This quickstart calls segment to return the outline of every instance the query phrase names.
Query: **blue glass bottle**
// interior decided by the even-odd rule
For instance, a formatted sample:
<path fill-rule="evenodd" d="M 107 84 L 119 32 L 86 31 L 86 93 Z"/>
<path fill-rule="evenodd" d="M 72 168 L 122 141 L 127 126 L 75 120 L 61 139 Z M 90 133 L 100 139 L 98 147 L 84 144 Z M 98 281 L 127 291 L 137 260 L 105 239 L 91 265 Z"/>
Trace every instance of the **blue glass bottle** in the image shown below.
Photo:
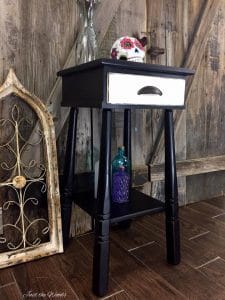
<path fill-rule="evenodd" d="M 112 162 L 112 201 L 117 203 L 121 203 L 128 202 L 129 200 L 130 179 L 130 163 L 126 156 L 124 154 L 125 150 L 124 147 L 120 147 L 119 146 L 117 155 L 114 158 Z"/>

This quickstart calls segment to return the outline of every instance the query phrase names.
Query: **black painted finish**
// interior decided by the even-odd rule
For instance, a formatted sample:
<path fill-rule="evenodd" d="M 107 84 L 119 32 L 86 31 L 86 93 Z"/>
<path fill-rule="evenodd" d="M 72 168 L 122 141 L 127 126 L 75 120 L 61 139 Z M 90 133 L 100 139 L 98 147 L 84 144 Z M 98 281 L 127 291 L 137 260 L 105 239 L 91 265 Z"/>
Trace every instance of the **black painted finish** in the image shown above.
<path fill-rule="evenodd" d="M 125 155 L 128 159 L 130 163 L 130 187 L 129 185 L 130 192 L 129 190 L 130 195 L 129 196 L 131 202 L 131 196 L 132 178 L 132 159 L 131 140 L 131 110 L 129 109 L 125 109 L 124 112 L 124 127 L 123 138 L 123 142 L 125 149 Z M 129 228 L 131 225 L 132 221 L 133 220 L 129 219 L 119 223 L 119 227 L 125 229 L 125 228 Z"/>
<path fill-rule="evenodd" d="M 164 203 L 141 192 L 133 188 L 130 194 L 130 202 L 119 204 L 112 202 L 111 203 L 110 223 L 112 224 L 124 221 L 149 214 L 153 214 L 164 210 Z M 91 216 L 95 215 L 95 207 L 96 205 L 94 197 L 94 189 L 83 191 L 77 191 L 73 194 L 76 199 L 76 204 L 80 206 L 84 210 Z"/>
<path fill-rule="evenodd" d="M 68 76 L 63 77 L 62 84 L 62 106 L 79 107 L 101 107 L 101 102 L 105 97 L 104 92 L 106 81 L 106 76 L 104 76 L 104 68 L 99 68 L 97 69 L 92 69 L 86 72 L 77 73 L 77 72 Z"/>
<path fill-rule="evenodd" d="M 175 265 L 180 263 L 180 234 L 179 227 L 178 204 L 178 195 L 177 178 L 176 169 L 175 146 L 174 138 L 173 119 L 173 114 L 172 110 L 166 110 L 165 113 L 165 203 L 166 225 L 166 229 L 167 251 L 167 258 L 168 262 Z"/>
<path fill-rule="evenodd" d="M 139 75 L 181 78 L 184 78 L 189 75 L 193 75 L 193 71 L 182 68 L 178 68 L 156 65 L 110 59 L 101 59 L 90 62 L 58 72 L 57 74 L 62 77 L 63 97 L 62 104 L 63 106 L 78 107 L 95 107 L 111 109 L 110 108 L 136 109 L 154 107 L 150 105 L 111 104 L 107 103 L 107 73 L 111 72 L 118 73 L 135 74 Z M 183 108 L 183 106 L 174 107 L 174 105 L 173 108 Z M 153 106 L 157 108 L 162 106 Z M 161 107 L 165 109 L 165 105 Z"/>
<path fill-rule="evenodd" d="M 108 288 L 109 258 L 109 237 L 110 215 L 111 191 L 111 127 L 112 119 L 111 121 L 112 114 L 111 110 L 103 110 L 102 115 L 102 122 L 101 143 L 100 150 L 99 173 L 97 200 L 95 220 L 95 242 L 94 246 L 93 269 L 93 290 L 96 295 L 101 296 L 106 295 Z"/>
<path fill-rule="evenodd" d="M 94 198 L 93 178 L 93 174 L 85 174 L 84 177 L 88 178 L 87 183 L 88 188 L 79 189 L 79 178 L 77 177 L 74 185 L 74 178 L 76 135 L 77 109 L 71 109 L 67 146 L 62 195 L 62 214 L 64 242 L 68 242 L 71 211 L 72 196 L 73 194 L 77 204 L 95 218 L 95 236 L 93 266 L 93 290 L 96 295 L 103 296 L 107 293 L 108 285 L 109 257 L 109 229 L 110 223 L 120 223 L 129 224 L 129 220 L 136 217 L 157 212 L 164 210 L 164 204 L 161 202 L 131 188 L 130 203 L 119 204 L 111 203 L 111 108 L 119 108 L 125 109 L 124 116 L 124 143 L 127 157 L 131 160 L 131 108 L 155 108 L 150 105 L 115 105 L 107 103 L 107 73 L 111 72 L 175 78 L 184 78 L 189 75 L 194 75 L 193 71 L 185 69 L 108 59 L 100 59 L 58 72 L 58 76 L 62 76 L 63 92 L 63 100 L 62 105 L 73 107 L 98 107 L 103 108 L 102 117 L 102 127 L 100 151 L 100 159 L 97 204 Z M 164 106 L 161 108 L 166 109 L 165 114 L 165 200 L 166 222 L 167 254 L 167 258 L 168 262 L 174 265 L 180 263 L 180 240 L 178 210 L 178 199 L 176 169 L 175 151 L 173 125 L 173 114 L 170 106 Z M 150 88 L 152 93 L 153 87 L 146 87 L 145 93 L 149 92 Z M 75 193 L 72 192 L 75 185 Z"/>
<path fill-rule="evenodd" d="M 124 129 L 123 138 L 125 150 L 125 155 L 128 159 L 129 160 L 131 165 L 130 166 L 130 186 L 131 188 L 132 178 L 132 171 L 131 173 L 132 167 L 132 158 L 131 141 L 131 110 L 129 109 L 125 109 L 124 112 Z"/>
<path fill-rule="evenodd" d="M 130 198 L 130 202 L 124 203 L 122 204 L 112 203 L 111 210 L 111 217 L 110 219 L 112 224 L 118 222 L 127 220 L 146 215 L 147 214 L 153 214 L 164 210 L 164 203 L 149 196 L 135 189 L 131 190 Z"/>
<path fill-rule="evenodd" d="M 64 168 L 63 178 L 62 182 L 61 199 L 61 205 L 62 223 L 63 241 L 64 245 L 68 244 L 69 238 L 70 227 L 71 215 L 73 196 L 74 172 L 75 168 L 75 159 L 76 141 L 77 121 L 78 113 L 78 109 L 70 108 L 69 123 L 66 150 L 65 156 L 66 158 Z"/>

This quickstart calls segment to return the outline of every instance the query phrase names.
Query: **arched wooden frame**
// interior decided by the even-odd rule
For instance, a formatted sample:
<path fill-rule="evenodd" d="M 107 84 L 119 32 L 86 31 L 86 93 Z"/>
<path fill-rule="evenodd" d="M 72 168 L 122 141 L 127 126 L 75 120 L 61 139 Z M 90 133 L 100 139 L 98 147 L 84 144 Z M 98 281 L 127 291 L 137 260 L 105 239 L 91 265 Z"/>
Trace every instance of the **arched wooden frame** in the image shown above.
<path fill-rule="evenodd" d="M 22 85 L 17 78 L 13 70 L 11 68 L 5 82 L 0 88 L 0 102 L 6 97 L 11 95 L 15 95 L 22 101 L 23 101 L 35 112 L 43 130 L 43 141 L 45 148 L 45 160 L 46 164 L 45 169 L 45 185 L 47 189 L 48 224 L 47 228 L 49 237 L 49 242 L 39 243 L 37 239 L 31 247 L 24 241 L 22 247 L 16 249 L 14 245 L 11 245 L 10 251 L 0 253 L 0 268 L 28 261 L 57 253 L 63 252 L 62 236 L 61 221 L 60 200 L 58 178 L 57 160 L 55 138 L 54 124 L 50 114 L 40 99 L 28 92 Z M 12 185 L 17 194 L 21 193 L 22 189 L 25 188 L 26 182 L 26 178 L 15 173 L 4 182 L 0 182 L 0 186 Z M 20 207 L 20 214 L 24 212 L 24 203 L 22 203 L 22 210 Z M 0 237 L 0 242 L 5 239 Z M 23 230 L 23 238 L 26 238 Z M 8 200 L 7 208 L 10 204 Z M 9 224 L 11 226 L 15 225 Z"/>

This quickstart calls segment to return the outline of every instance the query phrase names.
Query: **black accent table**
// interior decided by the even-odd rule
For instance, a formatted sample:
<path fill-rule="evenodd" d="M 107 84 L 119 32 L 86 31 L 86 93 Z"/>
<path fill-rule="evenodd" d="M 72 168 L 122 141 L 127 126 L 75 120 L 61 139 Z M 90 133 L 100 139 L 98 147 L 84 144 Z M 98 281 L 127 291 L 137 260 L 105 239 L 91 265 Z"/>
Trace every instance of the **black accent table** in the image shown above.
<path fill-rule="evenodd" d="M 103 296 L 107 293 L 108 285 L 109 261 L 109 241 L 110 223 L 126 221 L 142 215 L 155 213 L 165 209 L 166 219 L 167 261 L 176 266 L 180 261 L 180 241 L 178 207 L 178 198 L 173 120 L 173 108 L 184 108 L 185 80 L 187 75 L 194 75 L 193 71 L 186 69 L 107 59 L 100 59 L 58 72 L 58 76 L 62 76 L 62 90 L 63 96 L 62 105 L 71 107 L 70 112 L 65 164 L 61 195 L 63 236 L 64 244 L 68 243 L 72 201 L 75 196 L 75 202 L 95 219 L 95 239 L 93 263 L 93 290 L 96 295 Z M 117 204 L 111 202 L 111 120 L 113 108 L 119 108 L 124 110 L 124 144 L 126 151 L 126 155 L 131 162 L 131 109 L 151 108 L 161 108 L 165 110 L 165 204 L 136 190 L 131 188 L 129 203 Z M 75 157 L 77 116 L 79 107 L 93 107 L 102 108 L 102 124 L 98 189 L 97 200 L 95 202 L 93 190 L 81 190 L 74 194 L 73 190 L 75 179 L 74 171 L 75 167 Z"/>

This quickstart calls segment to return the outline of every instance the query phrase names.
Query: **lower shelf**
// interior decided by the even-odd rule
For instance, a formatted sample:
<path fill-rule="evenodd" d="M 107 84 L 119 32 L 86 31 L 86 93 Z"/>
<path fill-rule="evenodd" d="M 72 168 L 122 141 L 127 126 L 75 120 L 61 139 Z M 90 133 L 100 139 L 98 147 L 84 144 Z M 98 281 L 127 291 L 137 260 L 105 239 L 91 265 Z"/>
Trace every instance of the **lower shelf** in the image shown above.
<path fill-rule="evenodd" d="M 126 220 L 141 216 L 148 214 L 153 214 L 164 210 L 164 203 L 151 197 L 150 197 L 143 193 L 135 189 L 132 189 L 129 202 L 121 204 L 111 202 L 111 215 L 110 219 L 111 223 L 115 223 Z M 89 214 L 94 217 L 95 213 L 96 201 L 93 196 L 93 191 L 75 193 L 74 196 L 75 203 L 79 206 Z"/>

